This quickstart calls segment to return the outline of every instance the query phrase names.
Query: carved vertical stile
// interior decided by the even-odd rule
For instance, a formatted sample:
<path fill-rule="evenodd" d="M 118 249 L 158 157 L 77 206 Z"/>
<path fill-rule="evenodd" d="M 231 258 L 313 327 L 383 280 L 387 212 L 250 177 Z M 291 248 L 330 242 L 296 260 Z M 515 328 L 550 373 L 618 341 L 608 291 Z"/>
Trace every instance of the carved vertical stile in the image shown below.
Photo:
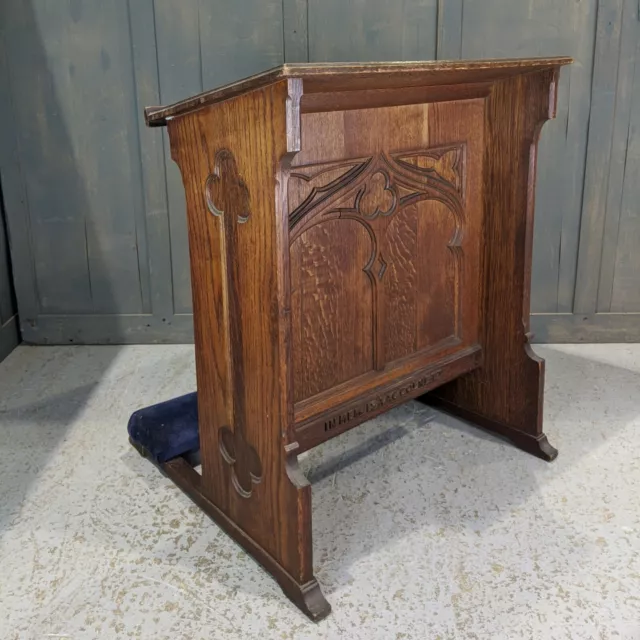
<path fill-rule="evenodd" d="M 290 365 L 290 301 L 288 263 L 288 219 L 282 208 L 283 171 L 299 147 L 299 117 L 297 113 L 301 82 L 282 81 L 169 123 L 173 157 L 181 168 L 186 192 L 193 288 L 200 439 L 203 464 L 199 491 L 212 506 L 208 513 L 231 529 L 235 538 L 275 575 L 287 594 L 315 620 L 331 611 L 313 575 L 311 537 L 310 486 L 296 468 L 296 457 L 288 445 L 294 441 Z"/>
<path fill-rule="evenodd" d="M 252 485 L 262 481 L 262 463 L 254 447 L 246 441 L 246 413 L 243 395 L 237 392 L 244 387 L 243 335 L 240 328 L 243 310 L 240 301 L 242 294 L 237 271 L 240 267 L 236 248 L 239 225 L 247 224 L 251 215 L 250 193 L 238 170 L 236 160 L 229 149 L 220 149 L 214 155 L 214 170 L 205 181 L 205 198 L 209 211 L 218 219 L 222 229 L 220 236 L 222 258 L 227 276 L 224 301 L 226 324 L 228 329 L 227 352 L 228 379 L 232 382 L 231 407 L 231 425 L 222 425 L 218 431 L 220 455 L 231 468 L 232 485 L 242 498 L 249 498 L 252 493 Z"/>

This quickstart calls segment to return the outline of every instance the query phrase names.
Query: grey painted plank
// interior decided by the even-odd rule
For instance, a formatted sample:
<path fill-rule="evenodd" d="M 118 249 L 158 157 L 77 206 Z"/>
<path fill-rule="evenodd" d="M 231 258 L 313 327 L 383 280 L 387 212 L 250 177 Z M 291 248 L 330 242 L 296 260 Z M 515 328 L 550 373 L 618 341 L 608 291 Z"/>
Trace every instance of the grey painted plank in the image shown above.
<path fill-rule="evenodd" d="M 134 344 L 193 343 L 193 324 L 191 315 L 175 315 L 167 324 L 150 315 L 121 315 L 114 318 L 105 314 L 90 316 L 81 315 L 43 316 L 37 327 L 24 327 L 23 340 L 30 344 Z M 611 342 L 640 342 L 640 313 L 605 313 L 585 315 L 567 314 L 532 314 L 531 319 L 531 328 L 534 334 L 534 343 Z M 118 326 L 118 331 L 114 333 L 113 326 Z"/>
<path fill-rule="evenodd" d="M 443 60 L 460 59 L 462 56 L 462 35 L 464 0 L 438 0 L 437 13 L 437 32 L 436 59 Z"/>
<path fill-rule="evenodd" d="M 615 266 L 612 287 L 611 312 L 640 312 L 640 253 L 638 249 L 640 243 L 640 64 L 636 63 L 631 102 L 631 116 L 628 139 L 619 228 L 615 258 Z"/>
<path fill-rule="evenodd" d="M 0 84 L 5 90 L 0 91 L 0 120 L 3 124 L 0 128 L 0 181 L 2 185 L 7 227 L 10 231 L 10 249 L 14 270 L 13 279 L 16 296 L 21 315 L 25 322 L 35 323 L 39 310 L 39 304 L 29 225 L 28 208 L 26 196 L 26 188 L 20 165 L 16 131 L 16 122 L 10 90 L 10 78 L 6 48 L 6 28 L 10 24 L 9 4 L 0 3 Z"/>
<path fill-rule="evenodd" d="M 163 139 L 160 131 L 145 126 L 143 112 L 144 107 L 161 104 L 155 23 L 154 0 L 129 0 L 129 15 L 132 41 L 136 99 L 136 110 L 143 199 L 143 205 L 148 252 L 151 304 L 153 314 L 165 318 L 173 316 L 171 245 Z"/>
<path fill-rule="evenodd" d="M 282 0 L 243 0 L 234 4 L 232 11 L 221 11 L 219 5 L 212 0 L 191 0 L 178 5 L 167 0 L 156 0 L 155 7 L 156 29 L 161 103 L 166 104 L 196 94 L 204 88 L 211 88 L 277 65 L 284 61 Z M 188 313 L 191 309 L 191 294 L 184 192 L 180 173 L 171 158 L 165 133 L 164 140 L 170 226 L 174 305 L 176 313 Z"/>
<path fill-rule="evenodd" d="M 594 66 L 586 164 L 576 286 L 573 312 L 580 314 L 594 313 L 596 309 L 603 240 L 609 172 L 614 122 L 618 59 L 620 44 L 623 0 L 600 0 L 598 8 Z"/>
<path fill-rule="evenodd" d="M 50 315 L 42 316 L 36 327 L 27 326 L 22 328 L 22 340 L 28 344 L 151 344 L 173 343 L 188 344 L 193 343 L 193 323 L 192 316 L 188 314 L 177 314 L 163 322 L 161 318 L 151 315 L 106 314 L 94 315 Z"/>
<path fill-rule="evenodd" d="M 202 91 L 202 67 L 200 53 L 199 0 L 186 0 L 177 4 L 172 0 L 155 0 L 155 18 L 160 94 L 160 103 L 168 104 L 190 96 Z M 173 303 L 175 313 L 189 313 L 192 307 L 186 216 L 186 205 L 182 180 L 178 168 L 171 159 L 167 135 L 164 129 L 162 133 L 164 147 L 170 232 Z"/>
<path fill-rule="evenodd" d="M 30 240 L 30 251 L 23 256 L 14 256 L 14 269 L 17 274 L 24 268 L 27 260 L 33 261 L 39 308 L 75 312 L 91 310 L 92 305 L 84 219 L 86 208 L 81 178 L 76 167 L 75 151 L 67 134 L 66 115 L 58 100 L 58 89 L 50 67 L 55 54 L 55 42 L 46 42 L 46 33 L 40 33 L 40 21 L 47 18 L 46 4 L 10 3 L 6 9 L 8 15 L 5 24 L 12 24 L 5 32 L 5 44 L 10 75 L 11 100 L 15 108 L 15 120 L 19 166 L 23 167 L 25 214 Z M 13 244 L 14 228 L 13 203 L 7 201 L 7 215 Z M 27 316 L 21 311 L 22 322 L 38 321 Z M 38 7 L 42 13 L 33 14 Z"/>
<path fill-rule="evenodd" d="M 5 222 L 4 211 L 2 207 L 1 192 L 0 193 L 0 326 L 13 317 L 16 313 L 14 301 L 10 264 L 7 240 L 5 230 Z"/>
<path fill-rule="evenodd" d="M 628 147 L 631 131 L 632 95 L 635 73 L 640 71 L 640 64 L 636 65 L 638 51 L 638 0 L 625 0 L 623 10 L 617 88 L 615 103 L 615 115 L 609 173 L 602 253 L 597 302 L 597 311 L 608 312 L 611 308 L 623 193 L 623 186 L 627 191 L 627 196 L 632 193 L 637 208 L 640 198 L 640 189 L 635 179 L 624 181 Z M 636 266 L 636 278 L 640 281 L 640 260 Z M 636 101 L 635 110 L 640 109 L 640 102 Z M 640 293 L 640 284 L 636 288 Z M 636 76 L 635 83 L 640 80 Z"/>
<path fill-rule="evenodd" d="M 279 65 L 284 62 L 283 21 L 283 0 L 234 0 L 232 10 L 220 11 L 220 3 L 216 0 L 199 0 L 199 37 L 203 84 L 205 90 L 232 82 Z"/>
<path fill-rule="evenodd" d="M 128 25 L 127 0 L 114 0 L 108 3 L 97 3 L 90 0 L 74 0 L 67 15 L 59 7 L 47 12 L 48 24 L 51 39 L 63 37 L 66 44 L 50 63 L 58 89 L 60 104 L 73 127 L 69 128 L 68 134 L 74 147 L 87 206 L 85 217 L 93 310 L 106 313 L 136 313 L 150 309 L 149 280 L 139 161 L 137 153 L 137 134 L 130 36 Z M 76 70 L 67 74 L 64 69 L 69 59 Z"/>
<path fill-rule="evenodd" d="M 437 34 L 437 0 L 407 0 L 401 4 L 388 2 L 384 0 L 369 0 L 365 2 L 357 0 L 308 0 L 309 61 L 362 61 L 385 60 L 412 60 L 435 59 Z"/>
<path fill-rule="evenodd" d="M 554 0 L 535 0 L 525 3 L 506 3 L 502 0 L 464 0 L 462 54 L 463 58 L 481 58 L 558 55 L 572 55 L 576 61 L 571 67 L 562 69 L 558 90 L 557 117 L 543 126 L 539 145 L 533 256 L 531 305 L 534 312 L 555 312 L 559 306 L 565 307 L 568 289 L 570 305 L 573 300 L 573 288 L 581 210 L 582 185 L 588 116 L 596 6 L 596 0 L 579 2 L 559 3 Z"/>
<path fill-rule="evenodd" d="M 640 313 L 631 314 L 619 313 L 575 314 L 567 313 L 565 314 L 535 314 L 531 316 L 531 329 L 534 334 L 533 343 L 539 343 L 631 343 L 640 342 Z"/>
<path fill-rule="evenodd" d="M 133 115 L 131 65 L 123 1 L 100 3 L 77 0 L 69 4 L 49 3 L 11 3 L 14 12 L 11 27 L 7 32 L 7 46 L 10 60 L 13 102 L 21 105 L 17 119 L 21 166 L 30 168 L 25 177 L 30 222 L 36 259 L 35 266 L 42 310 L 133 312 L 143 309 L 135 222 L 138 185 L 131 179 L 133 171 L 129 142 L 133 133 Z"/>
<path fill-rule="evenodd" d="M 282 0 L 283 20 L 283 35 L 284 57 L 284 62 L 309 62 L 308 33 L 308 0 Z"/>
<path fill-rule="evenodd" d="M 576 61 L 569 69 L 563 68 L 560 78 L 560 92 L 558 110 L 559 128 L 565 127 L 565 144 L 562 155 L 558 158 L 553 156 L 553 150 L 541 148 L 540 161 L 557 172 L 554 185 L 549 191 L 551 198 L 557 193 L 558 204 L 555 208 L 561 218 L 557 305 L 558 312 L 565 313 L 573 310 L 582 208 L 582 203 L 586 158 L 588 124 L 590 115 L 597 9 L 597 0 L 573 4 L 572 22 L 574 26 L 569 41 L 574 45 L 569 51 Z M 546 189 L 546 182 L 539 183 L 537 194 Z M 537 244 L 538 250 L 546 240 L 540 237 Z M 547 133 L 554 125 L 548 122 Z M 562 30 L 568 29 L 570 25 L 563 25 Z"/>
<path fill-rule="evenodd" d="M 19 344 L 19 337 L 17 320 L 17 316 L 13 316 L 11 319 L 7 320 L 4 324 L 0 323 L 0 362 Z"/>

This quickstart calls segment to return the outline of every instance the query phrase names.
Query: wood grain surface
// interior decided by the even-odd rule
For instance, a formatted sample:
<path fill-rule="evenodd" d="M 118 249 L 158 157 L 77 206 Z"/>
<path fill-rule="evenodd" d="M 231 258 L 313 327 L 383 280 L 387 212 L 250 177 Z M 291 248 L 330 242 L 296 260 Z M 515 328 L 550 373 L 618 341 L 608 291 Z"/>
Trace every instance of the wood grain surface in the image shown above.
<path fill-rule="evenodd" d="M 545 459 L 554 459 L 558 452 L 549 445 L 542 431 L 544 376 L 544 361 L 535 356 L 529 345 L 529 316 L 537 142 L 543 123 L 555 115 L 557 70 L 547 70 L 497 82 L 487 100 L 485 162 L 484 217 L 482 237 L 482 344 L 484 351 L 483 367 L 435 391 L 425 399 L 511 438 L 520 446 Z"/>
<path fill-rule="evenodd" d="M 332 91 L 350 91 L 356 89 L 377 89 L 471 83 L 490 81 L 534 70 L 550 69 L 573 62 L 570 57 L 508 59 L 473 61 L 458 60 L 448 61 L 331 63 L 289 63 L 198 95 L 165 107 L 146 107 L 145 118 L 149 126 L 165 126 L 168 119 L 235 97 L 241 94 L 273 83 L 282 78 L 300 78 L 305 80 L 305 93 Z"/>
<path fill-rule="evenodd" d="M 288 408 L 292 406 L 287 337 L 288 307 L 286 285 L 288 265 L 287 225 L 278 224 L 280 212 L 276 205 L 276 183 L 283 158 L 298 149 L 288 147 L 286 142 L 300 139 L 286 128 L 300 125 L 286 114 L 291 105 L 290 80 L 283 81 L 168 123 L 173 155 L 182 172 L 186 194 L 193 289 L 202 473 L 201 492 L 216 509 L 207 511 L 215 519 L 235 522 L 252 544 L 248 550 L 275 574 L 289 596 L 315 620 L 330 612 L 313 576 L 311 537 L 310 486 L 296 470 L 295 457 L 289 460 L 287 430 Z"/>
<path fill-rule="evenodd" d="M 556 454 L 542 431 L 543 364 L 529 349 L 528 323 L 537 141 L 543 122 L 554 115 L 558 66 L 566 59 L 494 63 L 345 65 L 287 67 L 219 95 L 166 114 L 172 154 L 181 171 L 186 195 L 195 327 L 202 476 L 181 459 L 164 465 L 164 471 L 276 578 L 290 598 L 314 621 L 331 611 L 313 574 L 310 486 L 297 468 L 297 455 L 413 397 L 435 403 L 479 425 L 506 436 L 523 449 L 550 461 Z M 366 97 L 379 90 L 378 100 L 366 107 Z M 325 96 L 305 103 L 304 95 Z"/>

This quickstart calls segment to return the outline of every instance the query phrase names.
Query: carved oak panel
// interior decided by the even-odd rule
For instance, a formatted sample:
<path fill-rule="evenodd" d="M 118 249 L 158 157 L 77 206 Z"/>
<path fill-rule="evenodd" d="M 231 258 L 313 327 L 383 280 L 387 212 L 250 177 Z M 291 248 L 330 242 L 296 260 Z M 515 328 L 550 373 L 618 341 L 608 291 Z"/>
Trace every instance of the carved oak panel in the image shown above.
<path fill-rule="evenodd" d="M 424 358 L 456 347 L 467 346 L 474 340 L 474 323 L 465 328 L 462 322 L 462 289 L 469 286 L 470 277 L 462 282 L 467 249 L 471 248 L 471 264 L 477 261 L 477 236 L 473 247 L 463 247 L 468 217 L 466 194 L 469 169 L 479 181 L 480 162 L 468 167 L 468 139 L 452 137 L 444 143 L 396 149 L 387 146 L 385 130 L 380 128 L 365 132 L 369 142 L 360 140 L 355 147 L 372 152 L 358 157 L 345 157 L 349 150 L 344 138 L 337 136 L 341 149 L 329 149 L 311 162 L 296 162 L 288 175 L 287 189 L 290 235 L 292 303 L 294 399 L 300 403 L 344 384 L 357 385 L 362 376 L 383 374 L 408 358 Z M 429 124 L 428 105 L 375 110 L 379 113 L 387 111 L 387 125 L 399 126 L 405 114 L 412 125 L 421 118 Z M 307 114 L 307 129 L 315 127 L 314 136 L 337 137 L 330 114 Z M 476 293 L 464 302 L 477 315 Z M 471 209 L 478 204 L 476 192 Z"/>

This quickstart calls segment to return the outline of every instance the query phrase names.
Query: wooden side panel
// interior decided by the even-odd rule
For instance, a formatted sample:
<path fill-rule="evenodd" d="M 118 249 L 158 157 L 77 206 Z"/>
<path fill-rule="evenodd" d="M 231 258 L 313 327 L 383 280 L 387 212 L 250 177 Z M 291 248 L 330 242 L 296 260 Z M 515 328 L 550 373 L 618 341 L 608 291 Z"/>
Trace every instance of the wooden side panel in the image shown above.
<path fill-rule="evenodd" d="M 528 346 L 530 267 L 534 199 L 536 144 L 542 123 L 554 114 L 556 73 L 544 72 L 524 76 L 496 84 L 488 101 L 487 118 L 487 142 L 485 162 L 485 219 L 482 269 L 483 279 L 483 326 L 481 343 L 484 349 L 485 359 L 483 367 L 435 391 L 432 395 L 443 400 L 448 408 L 504 434 L 523 433 L 530 437 L 526 446 L 540 455 L 553 458 L 556 454 L 542 438 L 542 406 L 544 375 L 544 363 L 535 357 Z"/>
<path fill-rule="evenodd" d="M 287 153 L 287 117 L 288 85 L 285 81 L 169 123 L 173 157 L 181 168 L 186 193 L 193 294 L 203 491 L 209 499 L 268 555 L 280 565 L 295 582 L 302 584 L 312 581 L 310 514 L 310 489 L 305 483 L 294 479 L 285 454 L 292 401 L 287 353 L 288 329 L 286 310 L 289 306 L 286 256 L 288 237 L 277 202 L 280 163 Z"/>
<path fill-rule="evenodd" d="M 469 100 L 302 114 L 302 150 L 295 157 L 288 183 L 293 299 L 292 316 L 295 401 L 307 407 L 299 415 L 308 415 L 310 399 L 319 394 L 328 402 L 330 391 L 349 383 L 351 397 L 389 381 L 398 367 L 410 366 L 402 361 L 413 357 L 415 370 L 456 350 L 463 351 L 477 342 L 479 303 L 479 235 L 482 213 L 482 176 L 484 121 L 484 99 Z"/>

